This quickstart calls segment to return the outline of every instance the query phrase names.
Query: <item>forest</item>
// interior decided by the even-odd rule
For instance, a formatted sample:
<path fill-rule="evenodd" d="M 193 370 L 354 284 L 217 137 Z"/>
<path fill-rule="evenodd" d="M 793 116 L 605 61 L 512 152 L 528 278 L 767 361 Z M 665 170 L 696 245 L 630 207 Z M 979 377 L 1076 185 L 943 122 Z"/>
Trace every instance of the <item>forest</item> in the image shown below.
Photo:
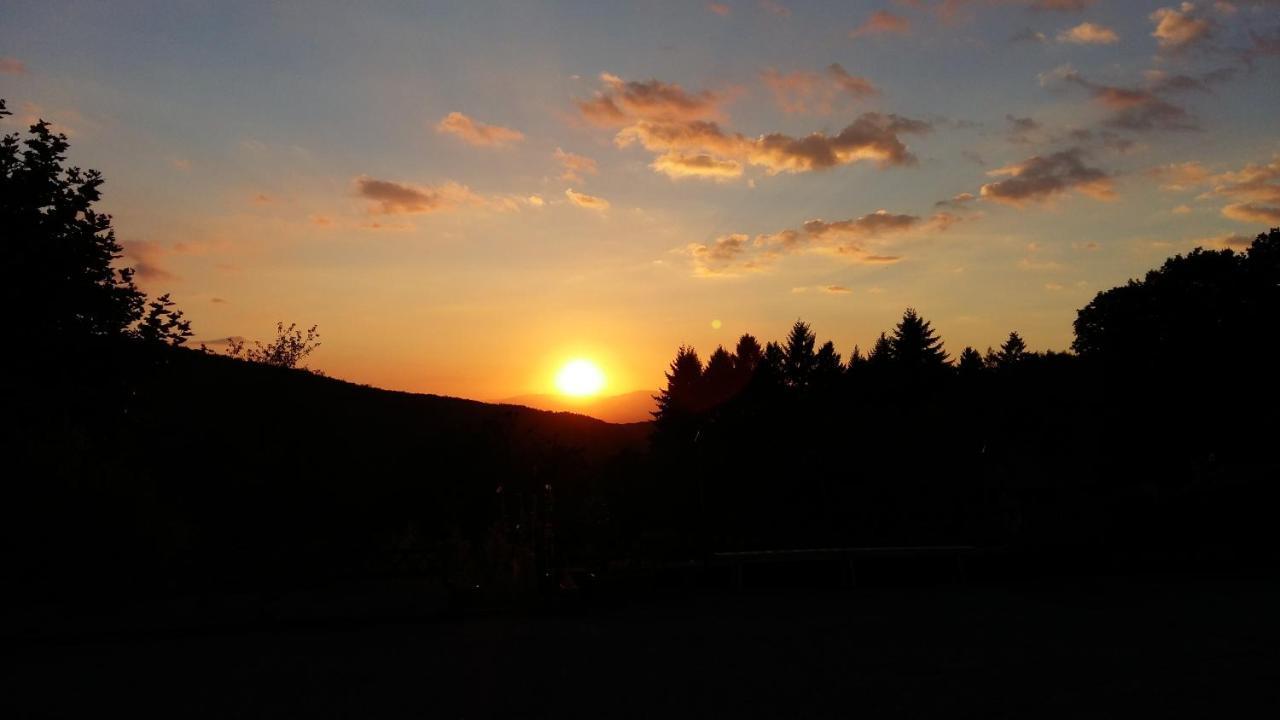
<path fill-rule="evenodd" d="M 387 576 L 425 577 L 453 587 L 498 587 L 514 593 L 557 587 L 568 568 L 591 568 L 596 574 L 703 562 L 714 553 L 809 548 L 961 545 L 998 551 L 1022 572 L 1168 568 L 1237 569 L 1265 562 L 1276 550 L 1277 334 L 1280 311 L 1280 228 L 1259 234 L 1246 251 L 1197 249 L 1097 296 L 1078 312 L 1070 352 L 1034 351 L 1013 331 L 997 349 L 951 348 L 927 319 L 910 309 L 868 349 L 853 348 L 847 358 L 800 320 L 782 340 L 764 342 L 749 334 L 703 358 L 689 346 L 676 350 L 653 423 L 613 425 L 569 414 L 380 390 L 332 379 L 302 367 L 319 331 L 280 324 L 275 341 L 220 353 L 188 347 L 193 328 L 169 294 L 148 299 L 123 267 L 110 216 L 97 209 L 103 176 L 66 165 L 67 139 L 41 122 L 0 142 L 0 218 L 8 272 L 3 288 L 12 342 L 4 363 L 5 452 L 16 471 L 7 475 L 1 553 L 21 595 L 57 594 L 71 587 L 170 589 L 288 586 Z"/>

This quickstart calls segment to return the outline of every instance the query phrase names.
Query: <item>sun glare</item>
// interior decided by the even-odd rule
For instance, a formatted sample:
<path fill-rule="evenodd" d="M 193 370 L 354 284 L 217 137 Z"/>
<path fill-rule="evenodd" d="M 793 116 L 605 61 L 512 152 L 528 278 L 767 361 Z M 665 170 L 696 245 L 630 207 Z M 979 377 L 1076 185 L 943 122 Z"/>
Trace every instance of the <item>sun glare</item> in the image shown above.
<path fill-rule="evenodd" d="M 560 392 L 566 395 L 577 397 L 586 397 L 595 395 L 602 389 L 605 383 L 604 373 L 593 362 L 583 359 L 576 359 L 567 363 L 558 373 L 556 379 L 556 385 Z"/>

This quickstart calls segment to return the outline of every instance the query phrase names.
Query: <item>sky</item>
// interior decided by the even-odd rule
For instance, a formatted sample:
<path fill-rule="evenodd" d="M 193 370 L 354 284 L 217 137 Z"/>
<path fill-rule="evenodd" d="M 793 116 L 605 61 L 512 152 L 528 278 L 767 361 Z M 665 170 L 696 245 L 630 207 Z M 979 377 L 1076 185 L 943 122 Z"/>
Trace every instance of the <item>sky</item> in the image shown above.
<path fill-rule="evenodd" d="M 1161 0 L 963 0 L 644 2 L 33 2 L 9 0 L 0 5 L 0 94 L 14 111 L 5 133 L 43 117 L 71 137 L 71 163 L 104 172 L 104 208 L 145 291 L 172 294 L 210 349 L 232 337 L 270 339 L 277 321 L 319 326 L 322 342 L 310 364 L 336 377 L 386 388 L 487 399 L 553 391 L 556 370 L 571 358 L 588 357 L 605 369 L 608 393 L 656 388 L 680 344 L 706 355 L 744 333 L 780 340 L 798 318 L 844 353 L 867 348 L 911 306 L 932 322 L 954 357 L 966 344 L 985 350 L 1017 329 L 1035 350 L 1068 349 L 1076 310 L 1099 293 L 1196 246 L 1239 248 L 1280 218 L 1280 0 L 1180 3 Z"/>

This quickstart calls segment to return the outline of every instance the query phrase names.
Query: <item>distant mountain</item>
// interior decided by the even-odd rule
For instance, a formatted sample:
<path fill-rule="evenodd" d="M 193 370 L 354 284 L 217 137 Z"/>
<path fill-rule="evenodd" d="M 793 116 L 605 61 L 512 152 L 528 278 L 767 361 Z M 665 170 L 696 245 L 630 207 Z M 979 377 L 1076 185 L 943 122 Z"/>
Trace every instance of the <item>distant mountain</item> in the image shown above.
<path fill-rule="evenodd" d="M 589 398 L 573 398 L 552 394 L 532 394 L 513 397 L 498 401 L 502 404 L 519 405 L 535 409 L 559 412 L 569 412 L 587 416 L 613 423 L 629 423 L 652 421 L 652 413 L 656 408 L 656 403 L 653 397 L 657 391 L 640 390 L 617 395 Z"/>

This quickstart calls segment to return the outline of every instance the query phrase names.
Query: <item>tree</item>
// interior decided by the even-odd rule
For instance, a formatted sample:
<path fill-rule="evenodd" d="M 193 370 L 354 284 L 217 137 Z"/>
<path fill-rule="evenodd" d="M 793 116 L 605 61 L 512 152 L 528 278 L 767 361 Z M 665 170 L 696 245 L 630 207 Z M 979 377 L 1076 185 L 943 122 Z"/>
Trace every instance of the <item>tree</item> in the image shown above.
<path fill-rule="evenodd" d="M 654 415 L 659 424 L 685 418 L 700 409 L 701 382 L 703 371 L 702 364 L 694 348 L 681 345 L 666 374 L 667 385 L 656 398 L 657 408 Z"/>
<path fill-rule="evenodd" d="M 95 210 L 103 180 L 100 172 L 64 166 L 69 145 L 66 135 L 53 132 L 47 122 L 41 119 L 29 127 L 29 137 L 22 141 L 17 133 L 5 135 L 0 142 L 0 223 L 8 272 L 3 287 L 4 305 L 20 336 L 124 336 L 142 315 L 145 296 L 134 284 L 132 269 L 116 269 L 112 264 L 122 256 L 122 248 L 116 240 L 110 217 Z M 0 100 L 0 117 L 11 114 Z"/>
<path fill-rule="evenodd" d="M 813 385 L 826 391 L 833 389 L 843 373 L 845 369 L 841 362 L 841 356 L 835 349 L 834 343 L 828 341 L 821 346 L 816 355 L 813 377 Z"/>
<path fill-rule="evenodd" d="M 807 323 L 797 320 L 789 333 L 785 347 L 784 375 L 787 385 L 796 389 L 806 389 L 812 381 L 812 377 L 817 364 L 815 349 L 816 338 Z"/>
<path fill-rule="evenodd" d="M 741 376 L 748 377 L 753 373 L 763 357 L 763 351 L 757 339 L 749 334 L 744 334 L 739 339 L 734 352 L 735 368 Z"/>
<path fill-rule="evenodd" d="M 714 407 L 719 405 L 729 399 L 735 393 L 735 366 L 734 357 L 720 345 L 708 359 L 702 378 L 703 393 L 707 406 Z"/>
<path fill-rule="evenodd" d="M 318 341 L 320 336 L 315 325 L 305 331 L 305 335 L 293 322 L 286 328 L 282 322 L 277 322 L 276 340 L 266 344 L 256 341 L 253 347 L 247 347 L 243 338 L 230 338 L 227 354 L 249 361 L 277 367 L 295 368 L 320 345 Z"/>
<path fill-rule="evenodd" d="M 994 358 L 996 368 L 1003 370 L 1011 369 L 1023 363 L 1027 358 L 1026 344 L 1016 331 L 1012 331 L 1005 342 L 1001 346 Z"/>
<path fill-rule="evenodd" d="M 145 317 L 139 324 L 136 332 L 139 338 L 145 342 L 157 343 L 178 346 L 183 345 L 192 334 L 189 320 L 184 319 L 182 311 L 178 310 L 168 294 L 164 294 L 148 304 L 149 309 Z"/>
<path fill-rule="evenodd" d="M 1276 334 L 1259 330 L 1273 326 L 1280 301 L 1280 229 L 1258 235 L 1246 252 L 1195 249 L 1186 255 L 1176 255 L 1140 279 L 1099 293 L 1076 315 L 1073 349 L 1086 359 L 1112 366 L 1147 370 L 1239 373 L 1247 367 L 1262 369 L 1273 363 L 1277 347 Z"/>
<path fill-rule="evenodd" d="M 878 371 L 882 371 L 890 367 L 893 362 L 893 350 L 891 341 L 884 332 L 881 332 L 867 357 L 867 366 Z"/>
<path fill-rule="evenodd" d="M 957 364 L 957 370 L 962 377 L 971 377 L 980 374 L 985 368 L 984 362 L 980 353 L 970 346 L 966 346 L 959 356 Z"/>
<path fill-rule="evenodd" d="M 889 342 L 894 365 L 904 370 L 914 372 L 942 369 L 948 363 L 948 357 L 943 348 L 943 342 L 934 332 L 929 322 L 920 317 L 914 309 L 909 308 L 905 311 L 902 319 L 895 328 L 893 335 Z"/>

